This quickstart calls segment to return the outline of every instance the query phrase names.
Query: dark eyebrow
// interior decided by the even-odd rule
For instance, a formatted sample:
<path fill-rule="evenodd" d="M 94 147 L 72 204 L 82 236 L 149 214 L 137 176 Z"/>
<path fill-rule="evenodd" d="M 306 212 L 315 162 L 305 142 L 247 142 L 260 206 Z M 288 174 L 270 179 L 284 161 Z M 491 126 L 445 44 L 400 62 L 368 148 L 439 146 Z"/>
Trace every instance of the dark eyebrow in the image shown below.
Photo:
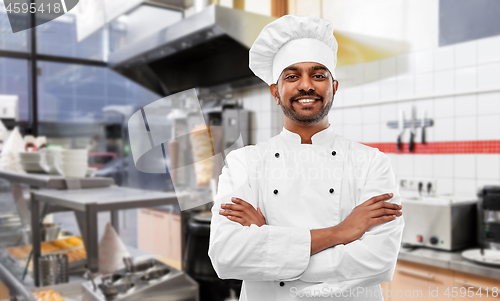
<path fill-rule="evenodd" d="M 313 66 L 312 69 L 315 70 L 323 70 L 327 71 L 327 69 L 325 67 L 321 66 L 320 66 L 316 65 L 318 66 Z"/>
<path fill-rule="evenodd" d="M 290 71 L 296 71 L 299 69 L 296 67 L 291 66 L 286 68 L 281 72 Z"/>

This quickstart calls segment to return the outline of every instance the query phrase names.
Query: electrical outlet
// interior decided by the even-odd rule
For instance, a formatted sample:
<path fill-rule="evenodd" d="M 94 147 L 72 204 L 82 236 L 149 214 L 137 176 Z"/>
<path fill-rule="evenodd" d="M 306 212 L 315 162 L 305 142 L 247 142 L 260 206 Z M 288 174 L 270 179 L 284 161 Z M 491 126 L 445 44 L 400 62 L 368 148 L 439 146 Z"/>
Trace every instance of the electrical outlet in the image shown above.
<path fill-rule="evenodd" d="M 415 196 L 420 196 L 424 197 L 433 196 L 436 194 L 437 189 L 436 185 L 437 181 L 431 178 L 399 178 L 399 185 L 400 189 L 411 194 Z"/>

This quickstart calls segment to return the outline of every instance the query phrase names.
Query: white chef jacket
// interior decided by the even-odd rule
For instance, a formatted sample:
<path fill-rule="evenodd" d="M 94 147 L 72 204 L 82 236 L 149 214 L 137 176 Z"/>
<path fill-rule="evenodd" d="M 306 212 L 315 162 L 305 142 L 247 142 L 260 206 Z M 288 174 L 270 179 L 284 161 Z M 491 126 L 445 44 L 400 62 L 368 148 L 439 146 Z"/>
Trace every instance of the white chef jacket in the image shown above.
<path fill-rule="evenodd" d="M 402 216 L 397 216 L 394 220 L 372 227 L 361 238 L 346 245 L 340 243 L 310 256 L 311 240 L 310 230 L 331 227 L 340 223 L 351 213 L 352 209 L 374 196 L 391 192 L 395 194 L 388 202 L 401 204 L 401 198 L 388 157 L 377 149 L 360 144 L 335 133 L 331 126 L 313 135 L 311 144 L 301 144 L 301 136 L 284 128 L 281 133 L 265 142 L 231 151 L 226 158 L 226 163 L 219 178 L 218 191 L 214 199 L 208 255 L 218 276 L 222 279 L 243 279 L 240 301 L 295 300 L 311 296 L 322 297 L 326 300 L 382 300 L 386 293 L 381 290 L 380 283 L 391 281 L 400 247 L 404 221 Z M 222 203 L 231 203 L 231 197 L 238 197 L 260 209 L 266 218 L 267 224 L 260 227 L 256 225 L 244 226 L 219 214 Z"/>

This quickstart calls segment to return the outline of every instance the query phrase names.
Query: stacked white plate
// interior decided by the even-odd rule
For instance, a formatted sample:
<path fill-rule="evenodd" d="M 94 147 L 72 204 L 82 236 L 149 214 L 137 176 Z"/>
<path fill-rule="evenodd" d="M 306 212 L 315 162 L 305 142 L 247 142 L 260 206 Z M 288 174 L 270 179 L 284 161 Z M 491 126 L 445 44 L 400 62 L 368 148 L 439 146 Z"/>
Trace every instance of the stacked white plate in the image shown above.
<path fill-rule="evenodd" d="M 19 155 L 21 164 L 23 168 L 26 172 L 45 172 L 43 168 L 40 165 L 40 153 L 36 152 L 20 152 Z"/>
<path fill-rule="evenodd" d="M 71 150 L 61 150 L 60 155 L 55 157 L 55 165 L 58 172 L 62 175 L 66 177 L 78 178 L 85 177 L 88 167 L 88 151 L 85 149 L 73 149 Z"/>

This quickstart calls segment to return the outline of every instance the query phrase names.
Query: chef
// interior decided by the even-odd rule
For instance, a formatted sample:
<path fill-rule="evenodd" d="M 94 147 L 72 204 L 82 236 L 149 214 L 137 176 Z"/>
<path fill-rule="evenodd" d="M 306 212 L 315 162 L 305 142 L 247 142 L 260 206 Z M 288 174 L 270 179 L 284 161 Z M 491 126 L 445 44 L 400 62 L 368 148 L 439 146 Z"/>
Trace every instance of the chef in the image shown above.
<path fill-rule="evenodd" d="M 377 149 L 363 145 L 337 134 L 327 118 L 338 86 L 335 76 L 337 45 L 331 24 L 321 18 L 286 15 L 269 24 L 263 29 L 250 50 L 250 69 L 270 86 L 270 91 L 277 105 L 281 106 L 284 116 L 284 126 L 280 134 L 266 141 L 234 150 L 227 155 L 212 209 L 211 231 L 208 255 L 220 279 L 243 279 L 240 301 L 296 300 L 308 297 L 322 297 L 326 300 L 381 300 L 390 293 L 382 291 L 380 283 L 391 281 L 399 251 L 404 223 L 401 210 L 401 197 L 398 191 L 389 158 Z"/>

